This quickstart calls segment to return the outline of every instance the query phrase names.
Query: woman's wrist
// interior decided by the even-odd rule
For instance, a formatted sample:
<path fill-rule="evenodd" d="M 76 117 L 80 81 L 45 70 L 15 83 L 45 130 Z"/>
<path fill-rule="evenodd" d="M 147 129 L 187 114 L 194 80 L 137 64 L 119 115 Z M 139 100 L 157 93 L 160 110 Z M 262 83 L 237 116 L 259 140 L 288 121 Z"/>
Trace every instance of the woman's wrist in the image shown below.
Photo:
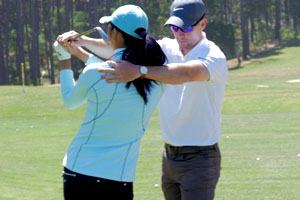
<path fill-rule="evenodd" d="M 71 59 L 66 59 L 68 60 L 63 60 L 59 61 L 60 70 L 69 69 L 71 69 Z"/>

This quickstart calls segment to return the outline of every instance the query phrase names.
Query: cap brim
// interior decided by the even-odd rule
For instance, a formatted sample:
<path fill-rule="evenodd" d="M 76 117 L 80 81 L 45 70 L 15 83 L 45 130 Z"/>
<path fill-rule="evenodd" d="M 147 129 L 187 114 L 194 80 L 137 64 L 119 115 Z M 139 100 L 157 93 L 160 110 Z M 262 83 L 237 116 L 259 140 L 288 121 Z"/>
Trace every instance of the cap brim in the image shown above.
<path fill-rule="evenodd" d="M 100 18 L 99 22 L 102 24 L 108 23 L 111 22 L 112 18 L 111 16 L 104 16 Z"/>
<path fill-rule="evenodd" d="M 186 29 L 192 25 L 193 23 L 192 21 L 186 20 L 185 21 L 185 22 L 180 18 L 176 16 L 171 16 L 164 25 L 165 26 L 170 25 L 174 25 L 178 27 Z"/>

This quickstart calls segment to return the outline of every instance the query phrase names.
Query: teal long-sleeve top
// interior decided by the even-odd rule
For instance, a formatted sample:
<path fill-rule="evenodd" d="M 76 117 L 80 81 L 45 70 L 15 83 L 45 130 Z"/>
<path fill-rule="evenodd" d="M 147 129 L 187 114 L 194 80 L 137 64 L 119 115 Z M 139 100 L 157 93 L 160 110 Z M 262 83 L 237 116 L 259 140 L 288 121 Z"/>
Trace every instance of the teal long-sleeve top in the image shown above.
<path fill-rule="evenodd" d="M 148 96 L 148 102 L 146 105 L 141 96 L 137 93 L 136 88 L 132 85 L 128 88 L 125 87 L 126 83 L 108 83 L 100 78 L 102 74 L 96 70 L 100 67 L 111 67 L 103 61 L 93 56 L 90 56 L 83 71 L 80 75 L 77 83 L 75 83 L 72 70 L 67 69 L 60 71 L 61 89 L 64 105 L 70 109 L 75 109 L 87 101 L 87 110 L 83 121 L 78 132 L 71 143 L 64 158 L 63 165 L 70 170 L 85 175 L 113 180 L 127 182 L 133 182 L 135 178 L 136 165 L 137 163 L 141 138 L 147 128 L 150 117 L 158 103 L 163 92 L 163 86 L 159 83 L 152 86 L 151 92 Z M 114 60 L 120 60 L 124 49 L 117 49 L 114 56 Z"/>

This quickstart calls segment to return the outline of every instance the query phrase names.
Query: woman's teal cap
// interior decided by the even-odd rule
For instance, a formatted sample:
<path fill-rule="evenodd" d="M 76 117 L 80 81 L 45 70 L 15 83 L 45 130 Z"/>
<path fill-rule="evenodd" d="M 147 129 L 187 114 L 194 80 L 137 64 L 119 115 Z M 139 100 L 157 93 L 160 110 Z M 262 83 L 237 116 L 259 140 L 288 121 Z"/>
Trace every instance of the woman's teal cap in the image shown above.
<path fill-rule="evenodd" d="M 113 12 L 111 16 L 105 16 L 100 18 L 99 22 L 102 24 L 110 22 L 118 28 L 124 32 L 134 37 L 140 39 L 144 39 L 136 33 L 135 32 L 137 29 L 142 28 L 146 30 L 147 33 L 148 29 L 148 18 L 146 14 L 139 6 L 133 5 L 126 5 L 120 7 Z"/>

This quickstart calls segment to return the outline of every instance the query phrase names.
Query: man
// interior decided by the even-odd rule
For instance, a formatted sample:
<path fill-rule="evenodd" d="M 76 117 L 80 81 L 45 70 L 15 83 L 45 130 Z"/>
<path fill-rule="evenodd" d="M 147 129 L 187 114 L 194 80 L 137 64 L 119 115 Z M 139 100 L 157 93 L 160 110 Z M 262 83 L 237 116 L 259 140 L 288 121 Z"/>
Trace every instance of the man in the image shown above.
<path fill-rule="evenodd" d="M 212 42 L 207 39 L 204 32 L 207 22 L 205 15 L 205 6 L 202 0 L 175 0 L 171 6 L 170 17 L 165 24 L 173 31 L 175 39 L 165 38 L 158 41 L 168 59 L 168 63 L 164 66 L 151 67 L 134 65 L 125 61 L 106 61 L 115 69 L 99 69 L 98 72 L 111 73 L 101 77 L 111 83 L 132 81 L 137 78 L 146 78 L 156 80 L 167 84 L 165 91 L 159 106 L 159 111 L 162 133 L 165 140 L 165 151 L 163 152 L 162 185 L 163 192 L 166 200 L 185 200 L 214 199 L 215 189 L 220 175 L 221 157 L 218 145 L 221 129 L 221 112 L 228 70 L 225 57 L 221 50 Z M 103 41 L 98 41 L 85 38 L 79 42 L 84 46 L 103 57 L 109 58 L 109 54 L 100 50 L 104 45 Z"/>

